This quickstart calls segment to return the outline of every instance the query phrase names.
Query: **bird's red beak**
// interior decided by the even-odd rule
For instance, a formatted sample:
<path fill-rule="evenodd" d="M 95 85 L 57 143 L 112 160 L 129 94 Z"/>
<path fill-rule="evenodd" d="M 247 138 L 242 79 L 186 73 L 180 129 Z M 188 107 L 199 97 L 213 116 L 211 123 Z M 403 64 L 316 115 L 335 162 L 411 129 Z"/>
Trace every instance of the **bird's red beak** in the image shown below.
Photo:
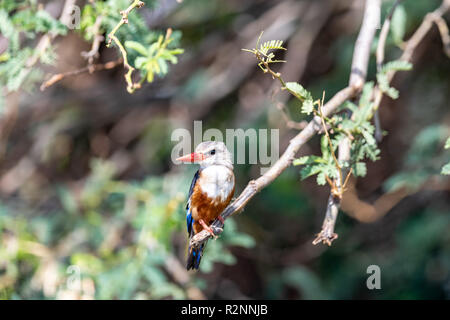
<path fill-rule="evenodd" d="M 177 157 L 176 161 L 186 162 L 190 162 L 193 163 L 201 161 L 205 159 L 205 156 L 201 153 L 195 153 L 195 152 L 178 158 Z"/>

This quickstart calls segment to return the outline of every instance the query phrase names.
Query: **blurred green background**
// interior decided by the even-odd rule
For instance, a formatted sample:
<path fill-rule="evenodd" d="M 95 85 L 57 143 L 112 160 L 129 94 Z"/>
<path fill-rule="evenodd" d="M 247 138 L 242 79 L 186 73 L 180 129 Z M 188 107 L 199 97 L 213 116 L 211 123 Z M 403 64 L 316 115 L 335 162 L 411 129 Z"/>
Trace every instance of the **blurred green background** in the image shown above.
<path fill-rule="evenodd" d="M 184 267 L 187 240 L 184 206 L 195 166 L 175 166 L 171 159 L 173 129 L 192 129 L 194 120 L 202 120 L 203 129 L 251 128 L 280 129 L 280 155 L 297 131 L 287 127 L 273 100 L 285 102 L 295 120 L 303 120 L 298 103 L 283 93 L 274 94 L 278 84 L 256 66 L 256 59 L 240 49 L 253 47 L 261 31 L 265 29 L 264 40 L 283 39 L 288 49 L 283 58 L 288 62 L 276 67 L 287 80 L 300 82 L 318 98 L 325 89 L 327 99 L 347 85 L 353 48 L 362 17 L 364 2 L 359 0 L 284 0 L 185 0 L 179 4 L 174 1 L 160 1 L 139 10 L 149 27 L 164 30 L 169 27 L 182 32 L 179 44 L 186 51 L 164 79 L 159 79 L 130 95 L 126 92 L 122 67 L 68 78 L 42 92 L 36 87 L 6 96 L 0 122 L 0 299 L 407 299 L 449 299 L 450 292 L 450 181 L 439 172 L 450 156 L 443 146 L 450 133 L 450 60 L 445 56 L 437 27 L 432 29 L 414 55 L 412 71 L 399 74 L 392 84 L 401 91 L 399 100 L 383 99 L 380 109 L 381 126 L 387 133 L 380 145 L 381 160 L 367 163 L 367 176 L 351 182 L 335 227 L 339 237 L 331 247 L 311 244 L 322 223 L 329 189 L 317 185 L 314 177 L 301 181 L 298 168 L 290 167 L 273 183 L 254 197 L 243 212 L 227 221 L 224 234 L 217 240 L 209 241 L 199 272 L 185 272 Z M 386 60 L 395 60 L 401 52 L 402 36 L 406 39 L 416 30 L 426 13 L 439 6 L 439 0 L 406 0 L 395 18 L 396 32 L 389 35 Z M 91 47 L 76 31 L 55 39 L 57 59 L 53 67 L 43 66 L 45 72 L 55 73 L 77 69 L 87 64 L 79 53 Z M 259 165 L 235 165 L 236 195 L 260 174 Z M 381 269 L 381 290 L 367 290 L 368 265 L 378 265 Z M 299 155 L 320 154 L 320 140 L 315 138 L 302 148 Z M 117 53 L 101 44 L 99 62 L 115 59 Z M 368 79 L 375 79 L 375 63 L 372 55 Z M 394 1 L 384 1 L 382 13 L 383 18 Z M 53 1 L 39 1 L 48 5 Z"/>

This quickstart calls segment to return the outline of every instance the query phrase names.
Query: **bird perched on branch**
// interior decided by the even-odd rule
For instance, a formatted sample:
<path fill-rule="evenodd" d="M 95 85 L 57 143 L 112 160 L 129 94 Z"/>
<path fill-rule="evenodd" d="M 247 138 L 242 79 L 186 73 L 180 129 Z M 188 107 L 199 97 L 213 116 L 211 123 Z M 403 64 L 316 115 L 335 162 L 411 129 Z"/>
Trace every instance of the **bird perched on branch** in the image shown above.
<path fill-rule="evenodd" d="M 223 219 L 220 215 L 223 210 L 228 206 L 234 194 L 235 184 L 231 155 L 224 143 L 216 141 L 208 141 L 199 144 L 193 153 L 184 156 L 177 159 L 178 161 L 192 163 L 198 163 L 201 167 L 195 174 L 190 187 L 186 211 L 187 230 L 189 235 L 189 239 L 202 230 L 206 230 L 214 236 L 214 231 L 208 226 L 217 218 L 223 223 Z M 206 242 L 196 249 L 189 246 L 186 269 L 198 269 Z"/>

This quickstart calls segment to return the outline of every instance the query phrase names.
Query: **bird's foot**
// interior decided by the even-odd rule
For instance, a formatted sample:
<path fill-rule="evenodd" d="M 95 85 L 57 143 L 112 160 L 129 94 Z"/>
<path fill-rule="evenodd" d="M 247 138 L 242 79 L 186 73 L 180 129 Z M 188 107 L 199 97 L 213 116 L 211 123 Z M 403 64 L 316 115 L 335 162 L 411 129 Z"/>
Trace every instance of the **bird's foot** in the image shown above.
<path fill-rule="evenodd" d="M 216 239 L 218 238 L 214 232 L 211 227 L 210 227 L 205 223 L 203 219 L 200 219 L 199 222 L 201 226 L 202 226 L 204 230 L 208 231 L 211 235 L 213 237 Z"/>
<path fill-rule="evenodd" d="M 222 224 L 223 226 L 225 222 L 225 221 L 221 215 L 220 214 L 217 218 Z"/>

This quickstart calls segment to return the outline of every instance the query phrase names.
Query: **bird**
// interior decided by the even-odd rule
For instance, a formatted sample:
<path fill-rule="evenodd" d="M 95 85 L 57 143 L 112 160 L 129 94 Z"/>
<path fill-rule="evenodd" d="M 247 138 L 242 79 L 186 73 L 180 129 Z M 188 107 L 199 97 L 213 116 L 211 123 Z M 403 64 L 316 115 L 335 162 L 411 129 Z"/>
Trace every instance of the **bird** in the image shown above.
<path fill-rule="evenodd" d="M 224 143 L 219 141 L 206 141 L 201 143 L 195 148 L 195 152 L 185 155 L 175 160 L 186 163 L 195 163 L 201 166 L 194 176 L 190 186 L 186 208 L 186 217 L 187 229 L 189 240 L 196 234 L 204 230 L 206 230 L 215 236 L 214 231 L 208 226 L 217 218 L 224 224 L 223 218 L 219 215 L 228 206 L 234 194 L 235 186 L 235 177 L 233 171 L 233 167 L 231 154 Z M 186 265 L 187 270 L 198 270 L 206 243 L 195 249 L 189 245 L 188 250 Z"/>

